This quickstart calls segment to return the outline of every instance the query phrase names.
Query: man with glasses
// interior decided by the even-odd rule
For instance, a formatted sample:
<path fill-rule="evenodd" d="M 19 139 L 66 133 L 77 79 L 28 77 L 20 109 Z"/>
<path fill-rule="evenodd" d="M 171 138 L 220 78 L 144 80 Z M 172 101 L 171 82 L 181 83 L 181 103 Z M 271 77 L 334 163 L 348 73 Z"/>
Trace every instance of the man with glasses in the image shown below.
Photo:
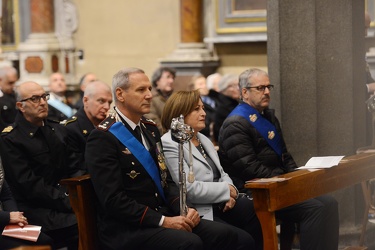
<path fill-rule="evenodd" d="M 244 189 L 244 182 L 256 178 L 265 178 L 277 176 L 295 170 L 297 166 L 291 155 L 287 150 L 278 119 L 275 117 L 274 110 L 269 109 L 270 97 L 270 91 L 274 88 L 271 84 L 267 73 L 259 69 L 248 69 L 239 75 L 239 84 L 242 102 L 228 115 L 221 128 L 219 136 L 219 154 L 222 165 L 240 191 L 249 193 L 249 190 Z M 300 228 L 300 248 L 306 250 L 338 250 L 338 205 L 336 200 L 330 196 L 325 195 L 276 211 L 276 218 L 289 225 L 299 222 Z"/>
<path fill-rule="evenodd" d="M 78 248 L 78 232 L 76 219 L 69 202 L 69 198 L 65 188 L 59 185 L 59 180 L 75 175 L 75 170 L 70 167 L 75 157 L 68 145 L 66 128 L 57 122 L 47 120 L 49 96 L 40 85 L 34 82 L 26 82 L 19 85 L 16 90 L 16 104 L 18 111 L 14 123 L 3 130 L 0 142 L 0 152 L 5 172 L 5 176 L 20 210 L 24 212 L 30 224 L 42 226 L 42 231 L 54 240 L 54 249 L 68 246 L 68 250 Z"/>

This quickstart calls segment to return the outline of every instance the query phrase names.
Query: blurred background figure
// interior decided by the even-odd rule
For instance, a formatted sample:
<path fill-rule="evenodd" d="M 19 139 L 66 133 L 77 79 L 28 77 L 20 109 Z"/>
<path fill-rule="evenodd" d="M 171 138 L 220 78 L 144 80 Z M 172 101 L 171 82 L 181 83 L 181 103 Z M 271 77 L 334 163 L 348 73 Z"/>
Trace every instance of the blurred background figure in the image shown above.
<path fill-rule="evenodd" d="M 17 113 L 16 106 L 16 101 L 14 89 L 16 83 L 18 79 L 18 71 L 13 67 L 7 66 L 0 69 L 0 84 L 2 93 L 0 99 L 0 132 L 7 126 L 13 123 L 15 119 Z"/>
<path fill-rule="evenodd" d="M 49 81 L 50 98 L 48 101 L 48 118 L 52 120 L 61 121 L 65 120 L 73 115 L 75 111 L 68 103 L 65 95 L 67 90 L 67 88 L 64 76 L 60 73 L 54 73 L 50 76 Z"/>
<path fill-rule="evenodd" d="M 217 92 L 215 91 L 210 91 L 207 86 L 206 79 L 203 75 L 195 75 L 197 76 L 193 76 L 189 85 L 189 89 L 192 90 L 199 90 L 200 95 L 203 103 L 206 114 L 206 118 L 205 121 L 206 127 L 201 130 L 200 132 L 212 140 L 213 138 L 213 126 L 216 110 L 216 106 Z"/>
<path fill-rule="evenodd" d="M 91 73 L 85 73 L 81 78 L 79 82 L 80 92 L 79 98 L 75 104 L 74 103 L 74 108 L 77 110 L 83 106 L 83 101 L 82 99 L 84 95 L 84 92 L 88 84 L 90 83 L 98 80 L 95 74 Z"/>
<path fill-rule="evenodd" d="M 167 100 L 173 92 L 174 88 L 174 83 L 176 75 L 175 69 L 167 67 L 161 67 L 156 69 L 151 78 L 153 90 L 152 92 L 153 96 L 152 100 L 151 105 L 150 113 L 145 115 L 146 118 L 151 119 L 156 123 L 159 130 L 162 135 L 163 133 L 161 123 L 161 117 L 165 104 Z"/>
<path fill-rule="evenodd" d="M 208 76 L 207 75 L 206 81 L 207 87 L 209 90 L 213 90 L 217 92 L 219 92 L 218 84 L 222 76 L 220 73 L 214 73 Z"/>
<path fill-rule="evenodd" d="M 215 142 L 217 142 L 220 128 L 222 124 L 230 112 L 239 104 L 240 94 L 238 82 L 238 75 L 232 74 L 225 74 L 221 79 L 218 84 L 219 92 L 217 99 L 216 113 L 215 113 L 213 130 L 214 138 Z"/>

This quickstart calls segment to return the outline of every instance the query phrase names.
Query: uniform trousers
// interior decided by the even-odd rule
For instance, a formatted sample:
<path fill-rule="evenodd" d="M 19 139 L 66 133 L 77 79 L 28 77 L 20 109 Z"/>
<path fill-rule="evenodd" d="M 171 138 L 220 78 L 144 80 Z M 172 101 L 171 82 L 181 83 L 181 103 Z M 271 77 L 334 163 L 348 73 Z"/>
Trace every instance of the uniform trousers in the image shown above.
<path fill-rule="evenodd" d="M 299 223 L 300 227 L 300 248 L 304 250 L 337 250 L 338 248 L 339 225 L 338 208 L 338 203 L 334 198 L 328 195 L 324 195 L 290 206 L 275 212 L 276 218 L 288 222 Z"/>
<path fill-rule="evenodd" d="M 229 225 L 222 223 L 201 219 L 200 223 L 194 228 L 192 233 L 186 231 L 166 228 L 162 230 L 159 228 L 146 228 L 140 231 L 142 232 L 133 240 L 141 243 L 134 249 L 181 249 L 192 250 L 215 249 L 220 250 L 243 249 L 243 246 L 248 246 L 247 249 L 251 249 L 252 240 L 251 237 L 244 238 L 244 242 L 239 242 L 239 237 L 237 229 L 236 229 Z"/>

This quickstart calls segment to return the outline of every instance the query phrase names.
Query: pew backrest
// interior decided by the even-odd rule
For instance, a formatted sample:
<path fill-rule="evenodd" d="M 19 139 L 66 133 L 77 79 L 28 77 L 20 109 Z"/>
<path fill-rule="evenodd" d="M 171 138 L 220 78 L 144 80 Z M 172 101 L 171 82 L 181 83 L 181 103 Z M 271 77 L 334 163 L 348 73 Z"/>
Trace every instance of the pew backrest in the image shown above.
<path fill-rule="evenodd" d="M 77 218 L 78 227 L 79 233 L 79 250 L 99 250 L 99 241 L 97 228 L 96 207 L 96 199 L 94 190 L 92 185 L 91 180 L 89 175 L 82 175 L 84 176 L 75 177 L 61 180 L 59 184 L 66 186 L 68 190 L 70 202 L 75 214 Z"/>

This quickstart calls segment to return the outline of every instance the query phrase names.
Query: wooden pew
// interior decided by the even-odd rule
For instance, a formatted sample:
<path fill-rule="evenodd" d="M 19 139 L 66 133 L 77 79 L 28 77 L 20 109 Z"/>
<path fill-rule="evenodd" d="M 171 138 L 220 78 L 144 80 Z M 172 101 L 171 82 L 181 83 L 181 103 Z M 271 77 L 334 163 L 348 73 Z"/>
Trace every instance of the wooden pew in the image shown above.
<path fill-rule="evenodd" d="M 61 180 L 59 184 L 66 186 L 68 189 L 70 202 L 73 209 L 77 218 L 79 233 L 79 250 L 99 250 L 99 241 L 98 237 L 97 224 L 95 204 L 95 193 L 89 175 L 82 176 L 66 179 Z"/>
<path fill-rule="evenodd" d="M 338 165 L 328 169 L 321 169 L 314 171 L 304 170 L 300 170 L 283 175 L 277 176 L 287 178 L 287 180 L 280 182 L 273 181 L 261 183 L 248 183 L 244 186 L 252 190 L 254 205 L 256 213 L 260 221 L 262 228 L 264 243 L 264 249 L 271 250 L 278 250 L 278 242 L 276 229 L 275 211 L 308 199 L 316 197 L 320 195 L 328 193 L 357 184 L 375 177 L 375 153 L 368 154 L 364 153 L 343 158 Z"/>

